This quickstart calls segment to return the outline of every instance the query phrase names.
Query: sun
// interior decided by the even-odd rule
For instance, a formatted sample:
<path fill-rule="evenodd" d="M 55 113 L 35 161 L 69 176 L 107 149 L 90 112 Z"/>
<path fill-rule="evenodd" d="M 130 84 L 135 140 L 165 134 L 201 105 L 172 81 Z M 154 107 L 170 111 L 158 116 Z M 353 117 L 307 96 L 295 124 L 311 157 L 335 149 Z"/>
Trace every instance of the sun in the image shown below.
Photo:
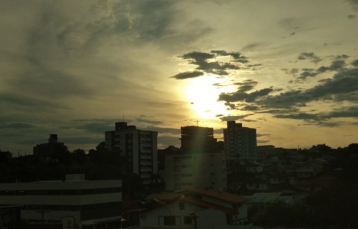
<path fill-rule="evenodd" d="M 218 102 L 219 94 L 224 92 L 212 84 L 220 83 L 220 79 L 215 78 L 214 76 L 210 76 L 206 75 L 201 77 L 191 79 L 190 83 L 186 87 L 184 91 L 186 99 L 190 102 L 191 109 L 193 110 L 198 118 L 210 119 L 215 118 L 217 114 L 227 115 L 229 112 L 223 102 Z"/>

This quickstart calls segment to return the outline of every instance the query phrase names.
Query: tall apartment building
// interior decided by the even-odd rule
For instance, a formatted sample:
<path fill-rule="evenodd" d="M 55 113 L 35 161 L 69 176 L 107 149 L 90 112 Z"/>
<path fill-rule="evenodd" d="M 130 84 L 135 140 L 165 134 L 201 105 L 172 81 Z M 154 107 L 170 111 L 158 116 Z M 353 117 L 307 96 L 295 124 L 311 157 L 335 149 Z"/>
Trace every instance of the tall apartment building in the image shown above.
<path fill-rule="evenodd" d="M 186 190 L 190 188 L 214 189 L 221 190 L 226 190 L 227 186 L 226 173 L 226 158 L 224 153 L 219 151 L 216 146 L 217 141 L 213 136 L 213 129 L 211 128 L 190 126 L 181 128 L 181 151 L 170 153 L 165 156 L 165 176 L 166 190 L 178 192 Z"/>
<path fill-rule="evenodd" d="M 213 136 L 213 128 L 204 127 L 192 126 L 188 126 L 184 127 L 181 127 L 181 149 L 183 152 L 196 153 L 201 153 L 205 152 L 206 153 L 216 151 L 217 140 Z"/>
<path fill-rule="evenodd" d="M 105 132 L 105 147 L 113 153 L 117 153 L 126 158 L 127 161 L 124 173 L 135 173 L 139 175 L 143 180 L 143 184 L 147 184 L 151 183 L 152 179 L 152 174 L 157 174 L 158 170 L 157 145 L 157 137 L 158 133 L 153 131 L 145 131 L 136 129 L 137 126 L 129 125 L 125 122 L 116 122 L 115 125 L 115 130 Z"/>
<path fill-rule="evenodd" d="M 241 123 L 237 123 L 234 121 L 227 121 L 227 128 L 223 130 L 224 136 L 225 151 L 226 153 L 227 159 L 251 160 L 255 160 L 257 156 L 256 157 L 257 146 L 256 133 L 256 129 L 245 127 L 243 127 Z"/>
<path fill-rule="evenodd" d="M 119 228 L 121 221 L 122 185 L 122 180 L 101 180 L 91 181 L 85 180 L 83 174 L 66 175 L 66 181 L 47 181 L 20 183 L 4 183 L 0 184 L 0 206 L 9 206 L 14 205 L 21 209 L 21 221 L 25 228 L 29 229 L 42 228 L 52 229 L 67 228 L 89 229 L 98 228 Z M 69 227 L 63 227 L 64 224 Z"/>

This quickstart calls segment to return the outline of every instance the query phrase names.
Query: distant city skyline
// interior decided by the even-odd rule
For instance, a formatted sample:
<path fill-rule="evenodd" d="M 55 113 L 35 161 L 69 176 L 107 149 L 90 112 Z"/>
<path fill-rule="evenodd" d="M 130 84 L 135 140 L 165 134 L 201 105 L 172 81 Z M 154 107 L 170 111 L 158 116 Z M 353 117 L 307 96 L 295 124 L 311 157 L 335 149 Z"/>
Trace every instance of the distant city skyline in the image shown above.
<path fill-rule="evenodd" d="M 105 140 L 105 131 L 111 130 L 115 122 L 125 121 L 140 129 L 158 132 L 158 150 L 171 145 L 180 146 L 180 128 L 184 126 L 197 126 L 214 128 L 214 135 L 219 141 L 224 139 L 222 129 L 226 127 L 226 121 L 231 120 L 257 130 L 257 144 L 289 148 L 307 148 L 317 144 L 326 144 L 334 148 L 343 147 L 358 141 L 358 80 L 357 27 L 358 0 L 251 1 L 247 0 L 227 1 L 210 0 L 196 1 L 173 1 L 155 0 L 141 1 L 103 0 L 49 2 L 44 0 L 22 1 L 3 1 L 0 10 L 0 28 L 3 32 L 0 38 L 0 150 L 22 155 L 31 153 L 35 144 L 46 143 L 49 134 L 57 134 L 60 142 L 65 143 L 71 151 L 78 148 L 89 150 Z"/>

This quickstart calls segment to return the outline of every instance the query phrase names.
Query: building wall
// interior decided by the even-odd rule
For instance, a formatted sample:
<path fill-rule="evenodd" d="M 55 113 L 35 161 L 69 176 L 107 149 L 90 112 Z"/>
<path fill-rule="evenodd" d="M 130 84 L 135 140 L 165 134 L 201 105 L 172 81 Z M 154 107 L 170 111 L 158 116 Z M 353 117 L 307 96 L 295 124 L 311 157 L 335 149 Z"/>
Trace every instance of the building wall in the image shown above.
<path fill-rule="evenodd" d="M 197 229 L 211 229 L 226 228 L 227 224 L 226 214 L 217 210 L 213 209 L 208 209 L 198 212 L 194 213 L 197 217 Z"/>
<path fill-rule="evenodd" d="M 116 123 L 116 131 L 109 131 L 105 132 L 105 147 L 110 150 L 114 153 L 118 153 L 122 156 L 126 157 L 128 161 L 124 173 L 135 173 L 139 175 L 142 179 L 144 184 L 149 184 L 152 180 L 152 174 L 157 174 L 158 170 L 157 143 L 157 137 L 158 133 L 153 131 L 147 131 L 139 130 L 134 126 L 127 126 L 127 123 L 123 122 L 119 123 Z"/>
<path fill-rule="evenodd" d="M 235 123 L 235 121 L 227 121 L 227 128 L 223 130 L 224 136 L 225 151 L 228 159 L 236 159 L 251 160 L 255 160 L 257 156 L 257 150 L 256 129 L 244 127 L 243 128 L 241 123 Z"/>
<path fill-rule="evenodd" d="M 74 216 L 77 224 L 80 225 L 83 220 L 92 219 L 104 219 L 110 217 L 115 217 L 119 218 L 121 210 L 122 192 L 122 180 L 116 180 L 94 181 L 76 180 L 69 181 L 58 181 L 42 182 L 20 183 L 8 183 L 0 184 L 0 205 L 21 205 L 21 218 L 28 223 L 38 224 L 42 223 L 42 215 L 46 224 L 61 224 L 62 217 L 69 216 Z"/>
<path fill-rule="evenodd" d="M 204 210 L 205 209 L 196 205 L 185 202 L 184 205 L 184 210 L 180 210 L 179 205 L 180 201 L 179 201 L 169 206 L 161 207 L 142 213 L 140 217 L 140 227 L 147 228 L 145 227 L 152 228 L 169 228 L 169 225 L 164 225 L 163 218 L 161 217 L 168 216 L 172 216 L 176 217 L 176 225 L 172 225 L 171 228 L 194 228 L 194 219 L 191 224 L 184 224 L 184 217 L 191 217 L 192 213 Z"/>
<path fill-rule="evenodd" d="M 191 153 L 189 154 L 184 154 L 166 155 L 165 164 L 165 174 L 166 190 L 171 191 L 181 191 L 196 187 L 197 188 L 210 189 L 225 190 L 227 189 L 226 170 L 226 161 L 224 153 Z"/>

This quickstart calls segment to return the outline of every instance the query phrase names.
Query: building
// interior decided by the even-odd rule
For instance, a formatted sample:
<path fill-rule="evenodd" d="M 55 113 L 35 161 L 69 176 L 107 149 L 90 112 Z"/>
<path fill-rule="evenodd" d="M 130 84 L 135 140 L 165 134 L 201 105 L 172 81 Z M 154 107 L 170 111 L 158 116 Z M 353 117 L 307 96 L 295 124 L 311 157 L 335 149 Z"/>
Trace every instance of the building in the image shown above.
<path fill-rule="evenodd" d="M 47 160 L 51 158 L 56 150 L 63 150 L 63 149 L 67 150 L 67 147 L 62 142 L 58 142 L 58 139 L 57 134 L 50 134 L 50 139 L 49 137 L 48 143 L 39 144 L 34 147 L 33 148 L 33 155 L 42 159 Z"/>
<path fill-rule="evenodd" d="M 246 160 L 256 160 L 257 155 L 256 154 L 257 141 L 256 138 L 256 129 L 245 127 L 243 127 L 241 123 L 235 123 L 235 121 L 227 121 L 227 128 L 223 130 L 224 136 L 225 150 L 227 159 L 233 160 L 231 159 Z"/>
<path fill-rule="evenodd" d="M 247 203 L 248 199 L 240 196 L 215 190 L 189 189 L 189 190 L 177 196 L 166 193 L 153 195 L 152 199 L 154 203 L 153 207 L 143 212 L 142 213 L 140 219 L 140 228 L 179 228 L 196 229 L 239 228 L 238 226 L 247 223 Z M 172 197 L 169 202 L 168 197 Z"/>
<path fill-rule="evenodd" d="M 213 136 L 213 128 L 202 127 L 194 126 L 188 126 L 184 127 L 181 127 L 181 149 L 184 153 L 188 152 L 193 153 L 207 153 L 211 152 L 216 151 L 217 140 Z"/>
<path fill-rule="evenodd" d="M 226 158 L 224 153 L 217 152 L 215 153 L 175 153 L 166 155 L 165 164 L 165 172 L 164 176 L 165 182 L 165 190 L 179 192 L 192 188 L 213 189 L 225 191 L 227 187 Z"/>
<path fill-rule="evenodd" d="M 174 151 L 170 152 L 165 155 L 165 173 L 164 177 L 165 183 L 165 190 L 178 192 L 192 188 L 226 190 L 227 186 L 226 175 L 226 158 L 224 153 L 217 149 L 217 139 L 214 138 L 213 133 L 213 128 L 208 128 L 191 126 L 181 128 L 181 146 L 180 151 Z"/>
<path fill-rule="evenodd" d="M 102 180 L 92 181 L 84 180 L 84 174 L 73 174 L 66 176 L 66 181 L 50 181 L 19 183 L 4 183 L 0 184 L 0 206 L 16 205 L 21 207 L 21 224 L 30 229 L 46 226 L 42 228 L 54 229 L 61 229 L 65 219 L 74 224 L 80 229 L 111 228 L 118 228 L 120 225 L 121 216 L 122 188 L 122 184 L 121 180 Z"/>
<path fill-rule="evenodd" d="M 157 174 L 158 170 L 157 145 L 157 139 L 158 133 L 153 131 L 149 131 L 139 130 L 135 128 L 137 126 L 129 125 L 125 122 L 116 122 L 115 125 L 115 130 L 105 132 L 105 148 L 114 153 L 117 153 L 126 158 L 127 163 L 125 164 L 124 173 L 134 173 L 139 175 L 143 181 L 144 185 L 151 183 L 152 177 L 153 174 Z"/>

